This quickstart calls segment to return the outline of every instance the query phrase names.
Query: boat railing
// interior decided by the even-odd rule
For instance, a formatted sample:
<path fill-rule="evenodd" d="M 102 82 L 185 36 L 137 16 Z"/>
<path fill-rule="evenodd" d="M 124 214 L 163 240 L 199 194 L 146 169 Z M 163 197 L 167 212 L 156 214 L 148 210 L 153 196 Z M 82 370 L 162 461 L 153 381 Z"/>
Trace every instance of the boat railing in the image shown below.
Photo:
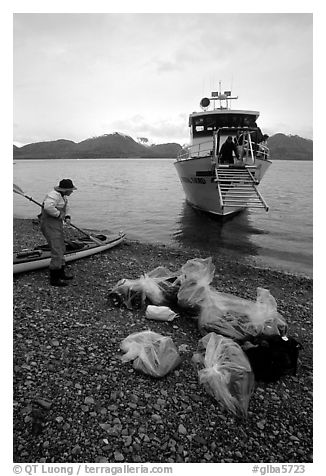
<path fill-rule="evenodd" d="M 211 156 L 213 160 L 218 161 L 220 140 L 220 137 L 223 132 L 237 131 L 241 131 L 243 136 L 242 143 L 239 150 L 242 158 L 247 158 L 247 160 L 254 162 L 256 157 L 262 160 L 269 160 L 269 149 L 265 144 L 252 142 L 251 133 L 257 128 L 251 128 L 223 127 L 213 133 L 213 140 L 209 140 L 190 145 L 182 149 L 182 150 L 177 157 L 177 162 L 191 158 L 195 158 Z"/>
<path fill-rule="evenodd" d="M 190 145 L 185 148 L 179 153 L 177 157 L 177 161 L 179 161 L 187 159 L 191 157 L 193 158 L 212 155 L 213 151 L 213 145 L 212 140 L 208 140 L 210 141 L 206 141 L 191 145 Z"/>
<path fill-rule="evenodd" d="M 213 156 L 215 159 L 216 163 L 219 163 L 220 151 L 220 145 L 221 135 L 225 136 L 231 132 L 233 132 L 232 136 L 236 139 L 236 144 L 238 156 L 237 160 L 246 165 L 255 164 L 256 157 L 262 160 L 269 160 L 269 148 L 263 143 L 258 143 L 252 140 L 251 134 L 258 129 L 255 127 L 220 127 L 213 135 L 214 141 Z M 233 133 L 236 132 L 236 135 Z"/>
<path fill-rule="evenodd" d="M 269 158 L 270 153 L 269 149 L 266 145 L 260 144 L 259 143 L 259 148 L 257 152 L 256 156 L 262 159 L 263 160 L 268 160 Z"/>
<path fill-rule="evenodd" d="M 261 144 L 257 144 L 251 141 L 250 137 L 249 140 L 244 140 L 243 145 L 242 153 L 242 157 L 246 157 L 252 159 L 254 162 L 256 158 L 258 158 L 262 160 L 268 160 L 269 158 L 269 148 L 265 145 Z"/>

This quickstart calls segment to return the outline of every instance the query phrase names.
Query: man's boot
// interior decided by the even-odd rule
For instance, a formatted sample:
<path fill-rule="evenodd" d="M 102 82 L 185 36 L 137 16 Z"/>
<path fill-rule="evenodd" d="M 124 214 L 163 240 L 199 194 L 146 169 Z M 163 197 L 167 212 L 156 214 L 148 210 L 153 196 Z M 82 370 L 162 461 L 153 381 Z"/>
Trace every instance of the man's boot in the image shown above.
<path fill-rule="evenodd" d="M 62 266 L 60 270 L 60 278 L 64 280 L 71 280 L 75 277 L 72 276 L 74 275 L 66 274 L 65 266 Z"/>
<path fill-rule="evenodd" d="M 60 275 L 61 273 L 61 269 L 50 269 L 50 284 L 53 286 L 58 286 L 60 287 L 67 286 L 67 284 L 63 279 L 62 280 Z"/>

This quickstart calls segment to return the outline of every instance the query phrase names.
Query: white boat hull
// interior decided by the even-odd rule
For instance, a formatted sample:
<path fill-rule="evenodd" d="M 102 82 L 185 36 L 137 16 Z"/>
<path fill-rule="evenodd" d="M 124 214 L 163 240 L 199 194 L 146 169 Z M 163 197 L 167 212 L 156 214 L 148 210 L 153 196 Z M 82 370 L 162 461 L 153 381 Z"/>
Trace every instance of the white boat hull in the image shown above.
<path fill-rule="evenodd" d="M 186 197 L 187 202 L 193 207 L 217 216 L 229 216 L 239 212 L 246 208 L 246 204 L 237 205 L 233 206 L 223 207 L 221 203 L 215 174 L 211 156 L 199 157 L 179 160 L 174 163 Z M 271 163 L 269 160 L 262 160 L 256 157 L 255 179 L 260 182 Z M 237 185 L 231 185 L 233 193 L 237 190 Z"/>

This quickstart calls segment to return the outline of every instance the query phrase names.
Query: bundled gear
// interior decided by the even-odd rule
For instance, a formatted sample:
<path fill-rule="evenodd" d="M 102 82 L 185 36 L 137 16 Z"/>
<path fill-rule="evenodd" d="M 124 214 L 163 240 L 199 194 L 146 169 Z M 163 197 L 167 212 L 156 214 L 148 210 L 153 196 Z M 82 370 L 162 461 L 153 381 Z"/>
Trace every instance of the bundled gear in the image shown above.
<path fill-rule="evenodd" d="M 178 302 L 181 307 L 196 309 L 198 316 L 198 326 L 202 335 L 214 332 L 236 340 L 241 340 L 258 335 L 285 335 L 287 331 L 287 325 L 282 316 L 278 313 L 276 300 L 267 289 L 257 287 L 257 301 L 246 300 L 228 293 L 222 293 L 210 286 L 214 276 L 215 269 L 211 258 L 189 260 L 181 269 L 181 275 L 179 279 L 181 285 L 178 294 Z"/>
<path fill-rule="evenodd" d="M 126 354 L 122 356 L 122 361 L 127 362 L 133 360 L 133 365 L 134 369 L 156 378 L 160 378 L 163 377 L 177 367 L 181 362 L 181 358 L 175 345 L 170 337 L 165 337 L 149 330 L 132 334 L 122 341 L 121 348 Z"/>
<path fill-rule="evenodd" d="M 199 381 L 204 387 L 208 393 L 212 396 L 233 414 L 247 415 L 249 401 L 254 389 L 254 376 L 248 359 L 239 345 L 232 340 L 216 334 L 212 332 L 203 337 L 199 342 L 198 347 L 198 351 L 193 357 L 193 361 L 197 368 Z"/>
<path fill-rule="evenodd" d="M 281 337 L 277 335 L 271 336 L 259 336 L 242 344 L 242 348 L 246 354 L 249 360 L 256 379 L 266 382 L 275 382 L 281 377 L 287 375 L 296 375 L 299 352 L 302 346 L 297 340 L 291 337 Z"/>
<path fill-rule="evenodd" d="M 201 308 L 206 295 L 206 291 L 214 277 L 215 267 L 212 262 L 212 258 L 210 257 L 205 259 L 195 258 L 187 261 L 181 268 L 179 282 L 180 280 L 180 288 L 177 297 L 179 306 L 186 309 L 199 311 Z"/>
<path fill-rule="evenodd" d="M 258 335 L 286 335 L 287 329 L 287 325 L 284 319 L 277 311 L 276 301 L 267 289 L 257 287 L 257 301 L 252 301 L 243 299 L 228 293 L 221 293 L 215 290 L 211 289 L 206 290 L 205 298 L 202 302 L 201 310 L 198 321 L 199 330 L 203 334 L 213 331 L 236 340 L 241 340 Z"/>
<path fill-rule="evenodd" d="M 135 309 L 144 307 L 147 302 L 154 305 L 169 304 L 177 301 L 177 293 L 179 289 L 178 276 L 172 273 L 167 269 L 163 267 L 158 267 L 150 272 L 146 273 L 139 278 L 134 280 L 126 279 L 121 280 L 109 291 L 108 298 L 112 300 L 115 304 L 123 304 L 129 309 Z"/>
<path fill-rule="evenodd" d="M 111 290 L 108 296 L 118 304 L 124 303 L 131 310 L 149 303 L 145 314 L 146 318 L 161 321 L 172 321 L 177 315 L 173 310 L 162 304 L 170 304 L 185 309 L 188 317 L 195 313 L 199 330 L 203 336 L 198 345 L 198 351 L 192 357 L 198 371 L 199 382 L 204 386 L 208 393 L 234 414 L 246 415 L 250 398 L 253 392 L 255 379 L 267 382 L 273 382 L 287 374 L 295 375 L 301 344 L 291 337 L 287 337 L 287 323 L 277 309 L 277 302 L 268 289 L 258 287 L 256 301 L 244 299 L 228 293 L 219 292 L 211 286 L 214 276 L 215 268 L 210 257 L 205 259 L 197 258 L 189 260 L 175 273 L 163 267 L 159 267 L 135 280 L 122 279 Z M 124 362 L 132 360 L 135 369 L 157 378 L 162 377 L 179 365 L 181 359 L 171 338 L 149 331 L 132 334 L 122 342 L 121 347 L 126 353 L 122 358 Z"/>

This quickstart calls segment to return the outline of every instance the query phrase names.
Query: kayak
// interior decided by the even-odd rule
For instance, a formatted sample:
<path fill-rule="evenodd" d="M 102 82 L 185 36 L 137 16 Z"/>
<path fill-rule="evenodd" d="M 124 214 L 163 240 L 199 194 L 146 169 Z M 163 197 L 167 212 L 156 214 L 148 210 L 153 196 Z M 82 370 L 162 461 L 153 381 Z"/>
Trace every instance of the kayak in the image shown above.
<path fill-rule="evenodd" d="M 125 235 L 122 231 L 117 235 L 95 235 L 99 244 L 88 238 L 84 238 L 67 242 L 66 245 L 65 261 L 68 262 L 83 258 L 105 251 L 118 245 L 124 240 Z M 51 258 L 51 253 L 48 245 L 36 246 L 33 250 L 24 250 L 13 254 L 13 274 L 36 270 L 49 266 Z"/>

